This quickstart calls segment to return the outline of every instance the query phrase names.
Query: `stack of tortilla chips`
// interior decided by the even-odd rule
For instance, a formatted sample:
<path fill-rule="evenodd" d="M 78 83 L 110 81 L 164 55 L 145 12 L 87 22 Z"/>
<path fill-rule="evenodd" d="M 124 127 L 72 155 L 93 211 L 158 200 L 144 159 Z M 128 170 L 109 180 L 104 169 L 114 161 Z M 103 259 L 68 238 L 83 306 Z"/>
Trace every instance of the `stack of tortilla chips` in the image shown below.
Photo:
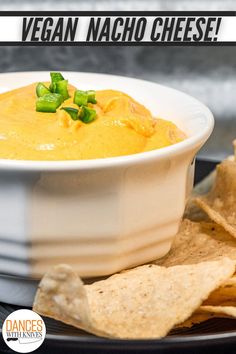
<path fill-rule="evenodd" d="M 36 295 L 33 309 L 40 314 L 59 320 L 97 335 L 113 338 L 127 338 L 140 339 L 165 337 L 173 328 L 184 327 L 189 327 L 213 317 L 225 317 L 236 318 L 236 277 L 235 273 L 236 257 L 236 157 L 223 161 L 212 174 L 195 189 L 193 196 L 188 204 L 184 219 L 170 251 L 165 257 L 152 264 L 142 266 L 116 274 L 104 280 L 85 285 L 69 265 L 58 265 L 43 277 Z"/>

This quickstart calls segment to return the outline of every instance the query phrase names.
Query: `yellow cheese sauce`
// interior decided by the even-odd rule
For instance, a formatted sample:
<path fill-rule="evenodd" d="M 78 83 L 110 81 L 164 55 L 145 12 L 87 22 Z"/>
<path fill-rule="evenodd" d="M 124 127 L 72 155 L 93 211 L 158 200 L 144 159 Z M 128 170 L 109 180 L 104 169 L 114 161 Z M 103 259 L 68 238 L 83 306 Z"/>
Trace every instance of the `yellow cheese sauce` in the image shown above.
<path fill-rule="evenodd" d="M 112 90 L 106 90 L 96 91 L 97 104 L 89 104 L 97 113 L 96 121 L 86 124 L 79 120 L 75 121 L 63 110 L 57 109 L 57 113 L 48 113 L 36 112 L 35 106 L 36 102 L 36 96 L 35 92 L 36 84 L 32 84 L 15 90 L 0 94 L 0 158 L 7 159 L 30 160 L 73 160 L 102 158 L 134 154 L 157 149 L 177 143 L 185 139 L 185 135 L 176 125 L 169 121 L 153 118 L 149 110 L 124 93 Z M 70 98 L 63 102 L 62 106 L 78 108 L 73 102 L 75 87 L 69 86 Z"/>

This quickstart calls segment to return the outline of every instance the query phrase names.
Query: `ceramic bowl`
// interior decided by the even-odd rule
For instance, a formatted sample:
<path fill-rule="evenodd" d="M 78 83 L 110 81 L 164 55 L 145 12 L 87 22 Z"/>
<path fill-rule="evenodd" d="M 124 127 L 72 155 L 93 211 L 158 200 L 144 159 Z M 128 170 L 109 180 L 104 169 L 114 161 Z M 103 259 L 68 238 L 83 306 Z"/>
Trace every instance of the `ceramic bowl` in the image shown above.
<path fill-rule="evenodd" d="M 172 121 L 187 134 L 187 139 L 174 145 L 157 150 L 133 155 L 110 158 L 78 161 L 28 161 L 0 160 L 0 272 L 19 274 L 38 278 L 54 264 L 63 263 L 72 264 L 82 277 L 91 277 L 107 275 L 123 269 L 155 260 L 165 255 L 169 250 L 174 237 L 177 232 L 193 182 L 195 155 L 211 134 L 214 123 L 213 117 L 208 108 L 195 99 L 179 91 L 150 82 L 131 78 L 100 74 L 67 72 L 63 75 L 74 85 L 83 89 L 102 89 L 109 88 L 124 91 L 151 110 L 153 115 Z M 1 92 L 32 83 L 49 79 L 49 72 L 25 72 L 27 73 L 0 74 L 0 88 Z"/>

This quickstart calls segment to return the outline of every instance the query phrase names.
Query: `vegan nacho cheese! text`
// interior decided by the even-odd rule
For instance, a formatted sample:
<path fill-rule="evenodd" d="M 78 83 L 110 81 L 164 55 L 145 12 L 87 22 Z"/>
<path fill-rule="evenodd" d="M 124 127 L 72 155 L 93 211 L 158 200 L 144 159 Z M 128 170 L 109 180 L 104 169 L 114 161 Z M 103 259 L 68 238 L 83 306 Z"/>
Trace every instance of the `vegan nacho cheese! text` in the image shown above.
<path fill-rule="evenodd" d="M 67 81 L 62 77 L 60 91 L 54 90 L 51 94 L 49 83 L 41 84 L 33 84 L 4 93 L 0 95 L 0 158 L 26 160 L 73 160 L 103 158 L 134 154 L 157 149 L 177 143 L 185 138 L 184 133 L 178 129 L 174 123 L 161 119 L 153 118 L 149 110 L 126 94 L 118 91 L 110 90 L 96 91 L 96 98 L 86 101 L 86 105 L 78 105 L 84 93 L 94 93 L 94 91 L 83 91 L 77 90 L 72 86 L 65 87 Z M 55 100 L 55 105 L 48 108 L 43 101 L 45 97 L 51 100 Z M 75 116 L 83 108 L 87 120 L 79 119 Z M 63 92 L 63 84 L 70 97 L 66 98 L 66 91 L 64 91 L 64 100 L 60 101 L 60 97 Z M 76 92 L 80 94 L 78 103 L 75 99 Z M 36 93 L 41 96 L 37 99 Z"/>

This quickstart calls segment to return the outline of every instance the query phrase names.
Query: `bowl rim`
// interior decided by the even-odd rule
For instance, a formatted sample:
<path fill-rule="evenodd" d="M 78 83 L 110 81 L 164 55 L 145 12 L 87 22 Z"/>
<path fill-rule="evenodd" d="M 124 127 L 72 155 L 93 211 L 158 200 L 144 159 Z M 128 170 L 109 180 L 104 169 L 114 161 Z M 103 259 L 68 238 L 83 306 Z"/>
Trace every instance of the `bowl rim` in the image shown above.
<path fill-rule="evenodd" d="M 148 80 L 139 79 L 127 76 L 106 74 L 106 73 L 61 71 L 64 73 L 74 74 L 103 76 L 120 79 L 131 80 L 137 83 L 148 84 L 153 84 L 159 86 L 159 88 L 166 88 L 176 94 L 180 94 L 184 99 L 191 100 L 194 105 L 197 105 L 203 115 L 205 116 L 207 123 L 202 129 L 191 136 L 182 141 L 172 145 L 158 149 L 134 154 L 112 157 L 83 160 L 26 160 L 0 159 L 0 170 L 33 171 L 56 171 L 85 170 L 110 168 L 133 165 L 155 161 L 169 157 L 175 156 L 201 147 L 212 133 L 214 126 L 214 118 L 212 113 L 208 107 L 192 96 L 174 88 Z M 48 73 L 50 71 L 27 71 L 25 72 L 17 72 L 1 73 L 0 76 L 29 75 Z"/>

